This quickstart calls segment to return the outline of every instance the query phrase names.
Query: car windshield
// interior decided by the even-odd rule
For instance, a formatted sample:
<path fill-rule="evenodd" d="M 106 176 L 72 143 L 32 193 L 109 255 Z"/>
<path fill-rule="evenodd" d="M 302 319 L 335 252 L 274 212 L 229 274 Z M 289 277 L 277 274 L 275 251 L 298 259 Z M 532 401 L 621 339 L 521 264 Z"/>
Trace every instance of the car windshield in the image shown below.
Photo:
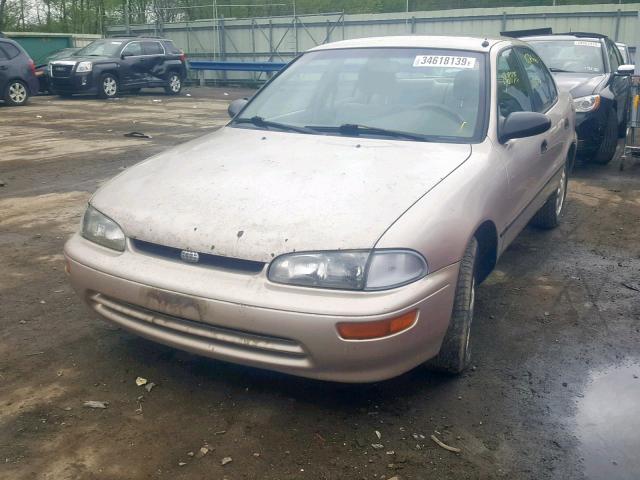
<path fill-rule="evenodd" d="M 106 40 L 98 40 L 93 42 L 75 53 L 74 56 L 115 56 L 120 51 L 123 41 L 104 39 Z"/>
<path fill-rule="evenodd" d="M 529 40 L 529 42 L 552 72 L 566 72 L 579 73 L 600 74 L 605 72 L 601 43 L 596 40 Z"/>
<path fill-rule="evenodd" d="M 233 125 L 251 128 L 274 128 L 310 133 L 353 136 L 386 137 L 409 140 L 467 142 L 480 137 L 484 122 L 485 54 L 470 51 L 403 48 L 355 48 L 315 51 L 304 54 L 258 93 L 239 116 L 234 119 Z"/>

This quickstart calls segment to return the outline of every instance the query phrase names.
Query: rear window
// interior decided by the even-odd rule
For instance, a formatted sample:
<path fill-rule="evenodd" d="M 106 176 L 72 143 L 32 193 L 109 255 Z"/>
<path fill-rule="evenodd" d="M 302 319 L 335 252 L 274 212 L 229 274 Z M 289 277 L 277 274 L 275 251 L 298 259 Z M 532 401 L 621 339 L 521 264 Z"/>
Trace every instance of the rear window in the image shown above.
<path fill-rule="evenodd" d="M 143 53 L 146 55 L 153 55 L 164 54 L 164 51 L 162 45 L 158 42 L 142 42 Z"/>
<path fill-rule="evenodd" d="M 1 44 L 0 42 L 0 47 L 4 52 L 6 58 L 12 59 L 20 55 L 21 51 L 14 45 L 10 43 L 2 42 Z"/>
<path fill-rule="evenodd" d="M 167 53 L 170 54 L 178 55 L 182 53 L 174 44 L 172 41 L 165 41 L 163 42 Z"/>

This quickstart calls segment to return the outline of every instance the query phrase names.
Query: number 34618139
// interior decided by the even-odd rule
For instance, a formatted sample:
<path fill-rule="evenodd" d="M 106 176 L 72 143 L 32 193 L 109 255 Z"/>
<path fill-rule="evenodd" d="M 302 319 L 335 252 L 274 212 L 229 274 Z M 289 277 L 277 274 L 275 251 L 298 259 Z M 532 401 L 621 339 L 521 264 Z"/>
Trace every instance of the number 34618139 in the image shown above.
<path fill-rule="evenodd" d="M 436 67 L 459 68 L 474 68 L 476 59 L 473 57 L 456 56 L 436 55 L 419 55 L 415 57 L 413 65 L 415 67 Z"/>

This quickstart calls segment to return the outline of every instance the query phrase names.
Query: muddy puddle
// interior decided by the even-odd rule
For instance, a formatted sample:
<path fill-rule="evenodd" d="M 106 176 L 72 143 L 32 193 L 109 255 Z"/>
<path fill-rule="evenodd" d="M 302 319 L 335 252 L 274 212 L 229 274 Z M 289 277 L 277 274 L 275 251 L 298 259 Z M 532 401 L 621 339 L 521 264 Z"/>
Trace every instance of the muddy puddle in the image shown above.
<path fill-rule="evenodd" d="M 606 369 L 594 372 L 580 399 L 576 418 L 578 438 L 581 442 L 581 446 L 585 477 L 590 480 L 640 480 L 640 359 L 635 363 Z"/>

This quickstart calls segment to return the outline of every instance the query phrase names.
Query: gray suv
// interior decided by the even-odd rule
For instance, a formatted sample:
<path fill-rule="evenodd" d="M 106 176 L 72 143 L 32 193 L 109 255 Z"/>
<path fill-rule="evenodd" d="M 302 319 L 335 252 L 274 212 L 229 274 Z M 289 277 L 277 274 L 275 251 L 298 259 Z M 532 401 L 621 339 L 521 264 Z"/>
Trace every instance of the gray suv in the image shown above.
<path fill-rule="evenodd" d="M 7 38 L 0 38 L 0 99 L 4 100 L 5 104 L 12 106 L 18 106 L 26 104 L 30 95 L 37 94 L 38 90 L 38 81 L 35 74 L 35 64 L 23 48 L 18 43 Z"/>

